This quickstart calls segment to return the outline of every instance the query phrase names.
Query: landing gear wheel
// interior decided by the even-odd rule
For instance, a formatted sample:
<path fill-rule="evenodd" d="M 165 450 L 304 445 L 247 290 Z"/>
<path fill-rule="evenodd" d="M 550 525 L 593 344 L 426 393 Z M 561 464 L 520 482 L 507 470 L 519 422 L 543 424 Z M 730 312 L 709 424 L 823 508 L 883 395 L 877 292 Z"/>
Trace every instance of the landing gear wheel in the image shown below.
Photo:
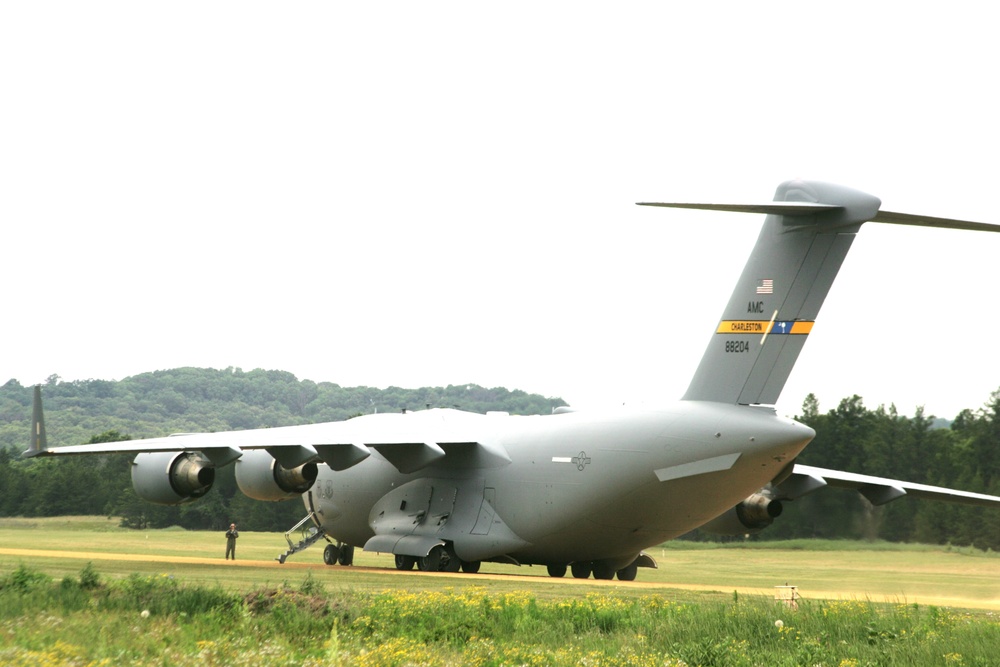
<path fill-rule="evenodd" d="M 417 559 L 417 566 L 421 571 L 430 572 L 459 572 L 462 567 L 462 561 L 459 559 L 452 546 L 435 545 L 426 556 Z"/>
<path fill-rule="evenodd" d="M 461 568 L 463 572 L 471 574 L 475 574 L 479 572 L 481 565 L 481 561 L 475 561 L 469 562 L 465 561 L 461 561 Z"/>
<path fill-rule="evenodd" d="M 354 547 L 349 545 L 344 545 L 339 550 L 340 552 L 337 561 L 341 566 L 349 566 L 353 565 Z"/>
<path fill-rule="evenodd" d="M 455 552 L 453 546 L 449 545 L 444 549 L 442 561 L 440 566 L 440 570 L 446 572 L 459 572 L 461 569 L 462 563 Z"/>
<path fill-rule="evenodd" d="M 427 555 L 418 559 L 417 563 L 419 570 L 427 572 L 433 572 L 440 571 L 444 555 L 444 550 L 442 546 L 438 545 L 431 549 Z"/>
<path fill-rule="evenodd" d="M 589 562 L 571 563 L 570 569 L 574 578 L 583 579 L 589 578 L 592 570 L 592 564 Z"/>
<path fill-rule="evenodd" d="M 341 557 L 340 550 L 335 544 L 328 544 L 325 548 L 323 554 L 323 560 L 326 565 L 333 565 L 337 564 L 339 558 Z"/>
<path fill-rule="evenodd" d="M 412 570 L 417 563 L 417 559 L 413 556 L 401 555 L 395 555 L 395 565 L 396 569 L 406 571 Z"/>
<path fill-rule="evenodd" d="M 593 565 L 593 574 L 596 580 L 612 580 L 617 572 L 612 567 L 605 563 L 599 562 L 595 562 Z"/>
<path fill-rule="evenodd" d="M 556 578 L 560 578 L 564 577 L 568 569 L 567 565 L 563 564 L 557 565 L 548 565 L 547 568 L 548 576 Z"/>
<path fill-rule="evenodd" d="M 636 563 L 633 563 L 617 572 L 617 578 L 621 581 L 633 581 L 636 579 L 638 567 Z"/>

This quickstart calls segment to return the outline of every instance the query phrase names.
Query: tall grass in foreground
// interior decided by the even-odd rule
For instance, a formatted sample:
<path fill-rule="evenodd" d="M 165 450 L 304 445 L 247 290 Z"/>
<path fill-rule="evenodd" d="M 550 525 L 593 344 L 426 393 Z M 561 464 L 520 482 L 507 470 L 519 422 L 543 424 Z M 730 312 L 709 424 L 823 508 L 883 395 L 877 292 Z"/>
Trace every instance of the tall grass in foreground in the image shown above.
<path fill-rule="evenodd" d="M 990 614 L 973 614 L 906 604 L 886 605 L 860 601 L 804 602 L 796 612 L 768 599 L 734 596 L 729 602 L 677 603 L 659 594 L 635 597 L 597 591 L 582 597 L 542 600 L 527 592 L 493 593 L 477 587 L 421 593 L 392 590 L 376 593 L 345 591 L 329 593 L 312 577 L 294 589 L 282 586 L 239 593 L 184 584 L 166 576 L 134 576 L 106 582 L 90 567 L 59 582 L 23 566 L 0 576 L 0 665 L 175 665 L 179 666 L 302 665 L 492 665 L 733 666 L 995 665 L 1000 651 L 1000 622 Z"/>

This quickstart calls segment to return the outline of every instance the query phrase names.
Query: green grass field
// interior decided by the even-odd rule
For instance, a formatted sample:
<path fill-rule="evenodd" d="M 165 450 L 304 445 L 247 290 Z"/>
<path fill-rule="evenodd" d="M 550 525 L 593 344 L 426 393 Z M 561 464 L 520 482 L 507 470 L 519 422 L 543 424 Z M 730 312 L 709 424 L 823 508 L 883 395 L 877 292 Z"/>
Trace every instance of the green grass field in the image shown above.
<path fill-rule="evenodd" d="M 237 563 L 223 561 L 223 534 L 169 530 L 141 532 L 119 529 L 116 521 L 91 516 L 50 519 L 0 519 L 0 665 L 227 665 L 466 665 L 753 666 L 996 665 L 1000 625 L 992 609 L 998 607 L 999 557 L 981 552 L 917 546 L 809 541 L 735 546 L 672 543 L 653 550 L 661 569 L 641 571 L 638 582 L 550 579 L 541 568 L 484 565 L 482 575 L 396 572 L 389 556 L 357 552 L 356 567 L 324 566 L 319 545 L 280 565 L 272 559 L 286 547 L 281 534 L 240 533 Z M 799 585 L 802 598 L 796 611 L 773 599 L 774 585 Z"/>
<path fill-rule="evenodd" d="M 189 582 L 233 588 L 256 584 L 296 583 L 308 576 L 318 577 L 326 586 L 368 590 L 396 587 L 412 590 L 477 583 L 501 590 L 521 590 L 527 586 L 519 576 L 535 576 L 529 587 L 540 595 L 581 595 L 603 587 L 648 593 L 651 588 L 711 592 L 771 595 L 776 585 L 795 584 L 803 597 L 898 601 L 1000 610 L 1000 556 L 968 549 L 875 543 L 812 541 L 758 543 L 749 548 L 675 541 L 649 551 L 660 564 L 657 570 L 643 569 L 634 583 L 550 579 L 543 568 L 484 564 L 482 574 L 504 575 L 496 579 L 455 575 L 395 572 L 391 556 L 356 552 L 354 569 L 322 564 L 322 543 L 292 557 L 282 566 L 273 559 L 287 547 L 282 534 L 240 532 L 237 563 L 223 561 L 225 543 L 222 533 L 193 532 L 176 529 L 139 531 L 118 528 L 117 520 L 98 517 L 62 517 L 45 519 L 0 518 L 0 570 L 10 570 L 24 563 L 57 578 L 77 572 L 90 561 L 108 576 L 123 577 L 135 572 L 147 574 L 173 573 Z M 8 554 L 11 549 L 53 552 L 52 556 Z M 124 554 L 146 559 L 129 561 L 114 560 Z"/>

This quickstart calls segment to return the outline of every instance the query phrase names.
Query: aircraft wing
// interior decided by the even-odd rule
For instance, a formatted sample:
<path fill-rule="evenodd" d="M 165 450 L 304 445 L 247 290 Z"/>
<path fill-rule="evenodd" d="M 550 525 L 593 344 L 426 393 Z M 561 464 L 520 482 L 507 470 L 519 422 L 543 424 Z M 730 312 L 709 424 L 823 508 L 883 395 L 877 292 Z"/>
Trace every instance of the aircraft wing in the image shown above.
<path fill-rule="evenodd" d="M 777 498 L 792 500 L 827 486 L 855 489 L 875 505 L 881 505 L 901 497 L 906 496 L 980 506 L 1000 507 L 1000 497 L 873 476 L 796 464 L 788 478 L 776 486 Z"/>
<path fill-rule="evenodd" d="M 284 467 L 290 469 L 311 461 L 323 461 L 336 470 L 344 470 L 368 458 L 374 450 L 402 473 L 411 473 L 433 464 L 462 468 L 496 467 L 510 463 L 510 457 L 501 445 L 480 442 L 485 416 L 453 410 L 438 409 L 406 414 L 384 414 L 361 416 L 346 421 L 238 431 L 181 434 L 141 440 L 48 448 L 45 441 L 44 422 L 41 415 L 40 398 L 36 392 L 35 428 L 31 447 L 24 453 L 26 457 L 112 453 L 168 452 L 173 451 L 201 452 L 218 467 L 239 459 L 245 449 L 264 449 Z"/>
<path fill-rule="evenodd" d="M 315 445 L 333 445 L 348 446 L 352 444 L 350 436 L 340 428 L 338 423 L 209 433 L 182 433 L 164 437 L 117 442 L 57 447 L 50 449 L 46 447 L 30 449 L 24 454 L 29 457 L 42 456 L 78 455 L 105 453 L 133 453 L 179 451 L 199 451 L 204 453 L 217 465 L 223 465 L 238 458 L 244 449 L 274 449 L 283 465 L 293 462 L 287 456 L 293 452 L 302 459 L 290 467 L 294 467 L 318 455 Z"/>

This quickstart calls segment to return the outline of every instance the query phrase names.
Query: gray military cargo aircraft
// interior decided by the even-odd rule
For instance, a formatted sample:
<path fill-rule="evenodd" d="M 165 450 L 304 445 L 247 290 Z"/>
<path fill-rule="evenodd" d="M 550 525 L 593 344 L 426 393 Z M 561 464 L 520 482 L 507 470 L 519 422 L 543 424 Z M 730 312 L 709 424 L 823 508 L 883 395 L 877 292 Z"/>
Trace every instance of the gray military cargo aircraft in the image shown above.
<path fill-rule="evenodd" d="M 235 462 L 238 485 L 245 495 L 268 502 L 302 497 L 314 532 L 278 559 L 325 538 L 325 562 L 351 564 L 354 548 L 394 554 L 397 568 L 477 572 L 482 561 L 545 565 L 550 575 L 633 580 L 639 567 L 657 567 L 643 550 L 697 528 L 731 535 L 765 529 L 781 512 L 782 504 L 829 485 L 856 489 L 876 505 L 907 495 L 977 505 L 1000 506 L 998 497 L 796 464 L 796 458 L 816 434 L 810 427 L 778 415 L 773 407 L 812 328 L 821 306 L 861 225 L 868 221 L 998 232 L 1000 226 L 880 211 L 880 199 L 855 190 L 820 182 L 790 181 L 779 185 L 773 203 L 750 205 L 652 203 L 643 205 L 765 213 L 763 229 L 685 395 L 673 405 L 593 411 L 562 409 L 545 416 L 510 416 L 505 413 L 476 414 L 449 409 L 361 416 L 343 422 L 206 434 L 186 434 L 129 442 L 47 448 L 38 387 L 29 457 L 136 451 L 131 471 L 135 492 L 150 502 L 172 505 L 197 500 L 211 489 L 216 468 Z"/>

